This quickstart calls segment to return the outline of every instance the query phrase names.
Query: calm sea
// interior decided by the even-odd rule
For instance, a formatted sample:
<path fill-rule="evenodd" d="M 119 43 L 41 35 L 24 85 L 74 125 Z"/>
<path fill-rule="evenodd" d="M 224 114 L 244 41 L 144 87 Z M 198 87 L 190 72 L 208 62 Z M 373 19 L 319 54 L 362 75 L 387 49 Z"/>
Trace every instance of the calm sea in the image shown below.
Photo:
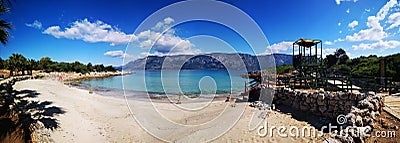
<path fill-rule="evenodd" d="M 90 85 L 92 88 L 101 89 L 124 90 L 123 89 L 131 91 L 147 92 L 155 95 L 176 94 L 183 93 L 186 95 L 192 96 L 207 95 L 214 96 L 214 94 L 227 94 L 231 93 L 233 94 L 241 92 L 244 90 L 244 83 L 248 80 L 241 77 L 240 75 L 247 73 L 244 71 L 237 71 L 215 70 L 170 70 L 156 71 L 143 70 L 139 71 L 133 71 L 136 73 L 130 75 L 111 77 L 113 78 L 96 79 L 86 80 L 82 82 L 85 85 Z"/>

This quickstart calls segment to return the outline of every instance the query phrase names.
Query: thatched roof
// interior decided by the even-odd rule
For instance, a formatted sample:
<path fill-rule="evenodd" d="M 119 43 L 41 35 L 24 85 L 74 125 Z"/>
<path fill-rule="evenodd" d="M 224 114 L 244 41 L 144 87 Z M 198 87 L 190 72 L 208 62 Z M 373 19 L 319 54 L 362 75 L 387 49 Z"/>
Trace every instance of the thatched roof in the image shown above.
<path fill-rule="evenodd" d="M 322 41 L 320 40 L 313 40 L 301 38 L 301 39 L 298 40 L 293 43 L 296 45 L 302 46 L 306 47 L 310 47 L 318 44 Z"/>

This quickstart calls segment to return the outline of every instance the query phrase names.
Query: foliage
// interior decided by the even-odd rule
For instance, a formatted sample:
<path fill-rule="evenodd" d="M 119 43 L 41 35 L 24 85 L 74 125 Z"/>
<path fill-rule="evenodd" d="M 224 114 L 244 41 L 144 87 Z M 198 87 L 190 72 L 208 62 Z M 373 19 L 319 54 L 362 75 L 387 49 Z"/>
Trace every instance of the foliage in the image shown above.
<path fill-rule="evenodd" d="M 337 49 L 334 54 L 327 55 L 325 60 L 324 60 L 326 64 L 326 67 L 329 69 L 336 65 L 342 65 L 346 63 L 349 58 L 344 50 L 340 48 L 341 49 Z"/>
<path fill-rule="evenodd" d="M 280 65 L 282 66 L 277 66 L 276 69 L 276 74 L 280 74 L 292 72 L 294 69 L 295 68 L 291 65 Z"/>
<path fill-rule="evenodd" d="M 5 68 L 9 70 L 10 70 L 10 76 L 14 75 L 14 73 L 19 74 L 17 73 L 21 72 L 23 76 L 27 71 L 27 74 L 32 74 L 33 69 L 34 70 L 42 70 L 45 72 L 73 72 L 82 73 L 95 72 L 95 71 L 99 72 L 103 72 L 107 71 L 114 72 L 116 71 L 116 69 L 110 65 L 106 67 L 102 64 L 95 65 L 93 66 L 90 62 L 86 65 L 78 61 L 72 62 L 74 63 L 61 62 L 57 62 L 53 61 L 48 57 L 44 57 L 37 61 L 33 59 L 28 59 L 23 56 L 24 55 L 18 54 L 13 54 L 6 60 L 2 60 L 0 57 L 0 69 L 4 69 Z"/>
<path fill-rule="evenodd" d="M 0 69 L 4 69 L 5 68 L 4 65 L 5 63 L 3 62 L 5 62 L 0 56 Z"/>
<path fill-rule="evenodd" d="M 381 77 L 380 65 L 381 67 L 381 61 L 384 60 L 385 62 L 386 73 L 385 74 L 386 77 L 393 77 L 393 81 L 400 81 L 400 54 L 396 54 L 383 57 L 379 57 L 375 55 L 371 55 L 367 57 L 363 56 L 358 57 L 353 59 L 349 59 L 345 52 L 338 50 L 332 55 L 327 55 L 326 59 L 324 59 L 328 71 L 336 73 L 349 74 L 353 76 L 360 77 Z"/>
<path fill-rule="evenodd" d="M 10 34 L 8 30 L 12 29 L 12 25 L 8 23 L 8 22 L 4 20 L 0 20 L 0 42 L 4 45 L 6 45 L 8 41 L 8 37 L 10 37 Z M 9 12 L 9 8 L 6 7 L 6 2 L 2 1 L 0 1 L 0 15 L 4 15 L 5 13 Z M 8 3 L 10 3 L 9 1 Z"/>

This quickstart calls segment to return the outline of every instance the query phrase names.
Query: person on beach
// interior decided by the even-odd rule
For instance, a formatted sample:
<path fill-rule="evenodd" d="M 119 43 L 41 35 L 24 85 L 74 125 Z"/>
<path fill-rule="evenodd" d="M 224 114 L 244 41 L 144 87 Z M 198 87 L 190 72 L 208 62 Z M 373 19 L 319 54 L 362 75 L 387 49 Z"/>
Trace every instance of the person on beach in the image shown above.
<path fill-rule="evenodd" d="M 64 80 L 63 79 L 62 75 L 59 75 L 58 80 L 60 81 Z"/>

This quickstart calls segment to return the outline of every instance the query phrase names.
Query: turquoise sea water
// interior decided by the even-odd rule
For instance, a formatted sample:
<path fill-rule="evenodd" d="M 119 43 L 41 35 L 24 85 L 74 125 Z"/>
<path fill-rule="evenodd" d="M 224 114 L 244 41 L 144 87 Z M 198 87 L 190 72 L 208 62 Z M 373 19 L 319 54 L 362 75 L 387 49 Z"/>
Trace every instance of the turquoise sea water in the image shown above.
<path fill-rule="evenodd" d="M 206 95 L 236 93 L 242 92 L 244 89 L 244 83 L 248 80 L 241 77 L 240 75 L 246 73 L 245 71 L 237 71 L 215 70 L 185 70 L 177 71 L 179 70 L 147 71 L 133 71 L 136 73 L 130 75 L 111 77 L 113 78 L 96 79 L 86 80 L 82 82 L 83 84 L 90 85 L 97 88 L 107 88 L 112 89 L 121 90 L 125 87 L 125 90 L 134 91 L 146 92 L 159 95 L 184 93 L 186 95 L 190 95 L 197 96 L 201 94 Z"/>

